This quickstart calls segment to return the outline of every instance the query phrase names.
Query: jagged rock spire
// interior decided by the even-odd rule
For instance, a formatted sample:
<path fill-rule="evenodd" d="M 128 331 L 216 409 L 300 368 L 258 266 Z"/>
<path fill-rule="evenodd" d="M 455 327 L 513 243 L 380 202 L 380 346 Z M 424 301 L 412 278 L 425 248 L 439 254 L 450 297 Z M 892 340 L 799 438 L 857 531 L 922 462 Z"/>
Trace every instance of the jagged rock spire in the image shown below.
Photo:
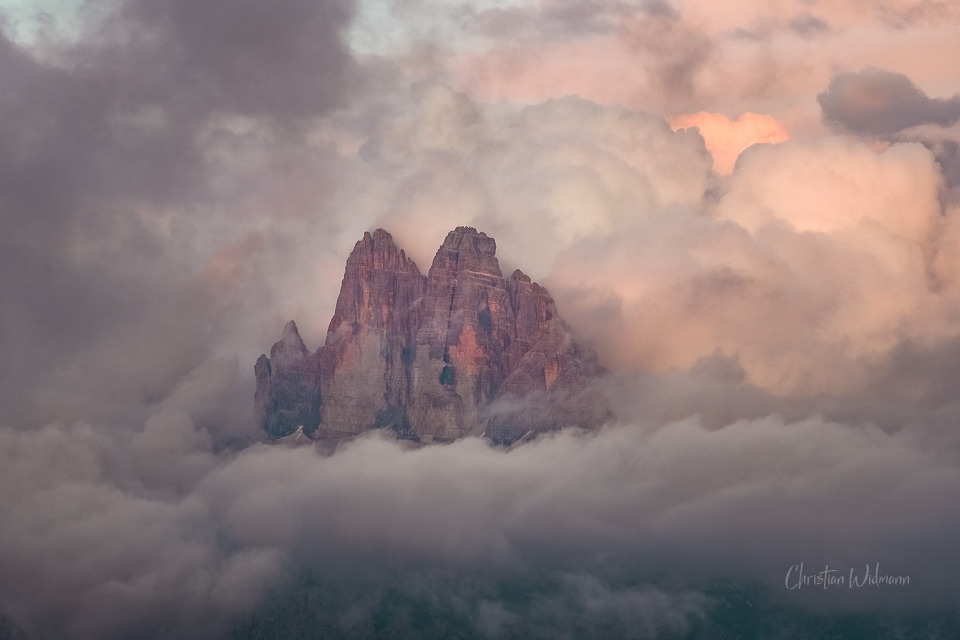
<path fill-rule="evenodd" d="M 587 378 L 600 370 L 593 357 L 576 344 L 547 291 L 517 269 L 505 280 L 497 261 L 495 240 L 471 227 L 458 227 L 447 235 L 425 277 L 383 228 L 364 235 L 348 257 L 336 307 L 323 347 L 309 354 L 293 322 L 287 324 L 269 359 L 262 355 L 255 367 L 257 378 L 256 406 L 261 423 L 271 436 L 286 436 L 302 425 L 305 432 L 333 438 L 377 427 L 387 427 L 405 436 L 447 440 L 483 432 L 510 441 L 528 430 L 595 421 L 605 412 L 583 409 L 597 404 L 594 398 L 584 400 Z"/>

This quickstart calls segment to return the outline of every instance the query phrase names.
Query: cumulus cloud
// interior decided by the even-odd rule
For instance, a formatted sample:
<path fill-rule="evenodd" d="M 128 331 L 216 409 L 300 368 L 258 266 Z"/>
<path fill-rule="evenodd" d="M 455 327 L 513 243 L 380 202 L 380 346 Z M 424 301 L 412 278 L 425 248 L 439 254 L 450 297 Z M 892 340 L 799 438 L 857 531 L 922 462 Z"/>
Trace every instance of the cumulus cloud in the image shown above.
<path fill-rule="evenodd" d="M 696 132 L 672 132 L 663 119 L 617 107 L 605 106 L 572 97 L 529 106 L 519 111 L 482 113 L 468 97 L 442 84 L 418 92 L 413 112 L 387 127 L 368 143 L 365 159 L 371 176 L 353 209 L 363 206 L 376 215 L 375 225 L 388 228 L 422 268 L 428 265 L 446 232 L 454 225 L 469 222 L 498 239 L 501 260 L 509 267 L 520 267 L 539 278 L 546 274 L 562 250 L 576 240 L 594 233 L 610 234 L 634 217 L 677 206 L 695 206 L 709 186 L 711 160 Z"/>
<path fill-rule="evenodd" d="M 948 310 L 951 302 L 929 288 L 929 261 L 941 245 L 939 192 L 943 181 L 932 155 L 919 144 L 894 145 L 881 154 L 851 141 L 837 139 L 809 143 L 756 146 L 745 154 L 715 204 L 703 212 L 667 210 L 633 220 L 611 235 L 596 234 L 571 244 L 550 275 L 559 299 L 575 326 L 595 340 L 603 360 L 619 368 L 666 371 L 687 368 L 717 352 L 737 359 L 750 382 L 785 395 L 855 390 L 867 382 L 874 367 L 904 340 L 951 341 L 957 329 Z"/>

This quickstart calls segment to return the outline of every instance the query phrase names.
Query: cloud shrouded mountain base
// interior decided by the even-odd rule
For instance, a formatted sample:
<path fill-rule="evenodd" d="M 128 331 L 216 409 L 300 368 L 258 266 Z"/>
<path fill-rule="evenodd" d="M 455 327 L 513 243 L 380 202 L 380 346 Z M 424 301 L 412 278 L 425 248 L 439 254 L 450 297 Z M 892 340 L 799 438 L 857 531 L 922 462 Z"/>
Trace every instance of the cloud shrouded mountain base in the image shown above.
<path fill-rule="evenodd" d="M 818 620 L 897 625 L 913 615 L 940 625 L 958 597 L 953 533 L 960 524 L 954 500 L 960 487 L 955 445 L 909 429 L 891 434 L 871 425 L 844 425 L 817 418 L 790 423 L 774 418 L 743 420 L 709 431 L 696 418 L 664 425 L 612 424 L 597 432 L 565 431 L 508 451 L 471 438 L 448 445 L 411 449 L 374 433 L 324 458 L 311 447 L 256 446 L 231 455 L 205 452 L 188 418 L 162 415 L 131 442 L 120 442 L 91 426 L 51 427 L 29 435 L 3 430 L 3 472 L 0 595 L 9 613 L 38 637 L 260 637 L 270 629 L 312 637 L 443 637 L 444 628 L 472 637 L 551 637 L 588 629 L 595 637 L 685 637 L 721 627 L 733 607 L 745 625 L 800 631 Z M 786 589 L 789 567 L 802 562 L 812 574 L 830 566 L 845 575 L 879 563 L 882 574 L 910 577 L 909 586 Z M 178 443 L 150 438 L 162 420 L 164 432 L 181 434 Z"/>

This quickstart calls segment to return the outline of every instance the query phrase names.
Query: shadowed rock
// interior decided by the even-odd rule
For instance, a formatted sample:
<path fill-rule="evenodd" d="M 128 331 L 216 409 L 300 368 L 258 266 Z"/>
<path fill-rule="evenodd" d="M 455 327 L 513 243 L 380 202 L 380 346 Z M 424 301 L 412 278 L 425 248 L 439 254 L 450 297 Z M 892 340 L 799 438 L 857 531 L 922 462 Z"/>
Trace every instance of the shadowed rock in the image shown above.
<path fill-rule="evenodd" d="M 255 364 L 257 387 L 255 395 L 255 407 L 259 424 L 272 437 L 281 437 L 291 434 L 301 425 L 309 432 L 315 430 L 319 422 L 319 409 L 320 405 L 318 387 L 320 376 L 319 360 L 320 354 L 311 354 L 304 344 L 294 322 L 290 321 L 284 327 L 281 340 L 275 343 L 271 349 L 269 359 L 262 354 Z"/>

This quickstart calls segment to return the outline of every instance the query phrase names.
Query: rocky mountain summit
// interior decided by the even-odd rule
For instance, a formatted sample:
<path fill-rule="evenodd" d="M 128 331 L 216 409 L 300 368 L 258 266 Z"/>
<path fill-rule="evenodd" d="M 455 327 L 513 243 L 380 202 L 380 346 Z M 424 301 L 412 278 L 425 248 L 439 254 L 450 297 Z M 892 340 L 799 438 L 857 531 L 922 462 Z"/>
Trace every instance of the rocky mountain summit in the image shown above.
<path fill-rule="evenodd" d="M 518 270 L 505 279 L 497 261 L 495 240 L 471 227 L 459 227 L 448 234 L 425 277 L 384 229 L 365 234 L 348 257 L 341 289 L 324 345 L 312 354 L 304 344 L 293 321 L 287 323 L 278 342 L 256 362 L 255 408 L 260 425 L 272 439 L 298 434 L 329 439 L 353 435 L 372 428 L 389 428 L 401 437 L 430 441 L 484 434 L 497 442 L 512 442 L 525 434 L 570 425 L 588 426 L 603 421 L 607 409 L 588 383 L 600 370 L 595 357 L 576 343 L 547 291 Z"/>

